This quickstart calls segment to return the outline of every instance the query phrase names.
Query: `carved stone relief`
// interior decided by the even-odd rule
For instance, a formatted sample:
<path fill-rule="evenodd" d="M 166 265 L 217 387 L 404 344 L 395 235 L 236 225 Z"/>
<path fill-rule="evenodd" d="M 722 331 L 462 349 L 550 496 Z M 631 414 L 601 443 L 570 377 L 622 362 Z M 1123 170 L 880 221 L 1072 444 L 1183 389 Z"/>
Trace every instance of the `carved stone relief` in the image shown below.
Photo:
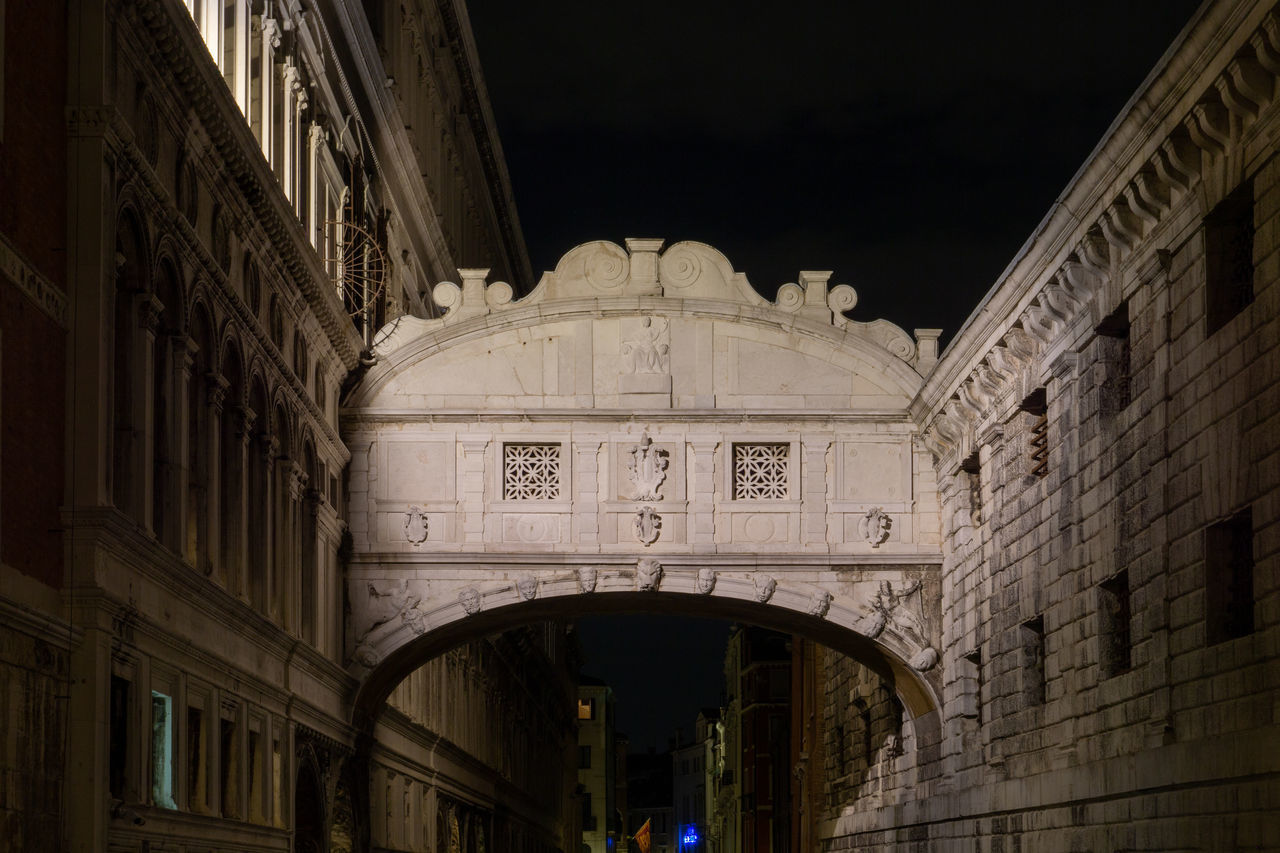
<path fill-rule="evenodd" d="M 811 616 L 821 618 L 825 618 L 829 610 L 832 599 L 832 594 L 825 590 L 818 590 L 811 600 L 807 613 Z"/>
<path fill-rule="evenodd" d="M 776 580 L 771 576 L 757 573 L 753 578 L 756 600 L 762 603 L 769 602 L 776 589 Z"/>
<path fill-rule="evenodd" d="M 702 594 L 709 594 L 714 590 L 717 579 L 717 572 L 713 569 L 704 567 L 698 570 L 695 583 L 697 591 Z"/>
<path fill-rule="evenodd" d="M 892 526 L 892 518 L 879 507 L 874 507 L 866 513 L 859 523 L 859 531 L 863 538 L 873 547 L 877 547 L 888 539 L 890 530 Z"/>
<path fill-rule="evenodd" d="M 662 524 L 661 516 L 650 506 L 645 506 L 636 513 L 634 528 L 637 540 L 647 547 L 658 540 Z"/>
<path fill-rule="evenodd" d="M 631 499 L 640 501 L 661 500 L 660 488 L 666 477 L 666 470 L 668 466 L 668 452 L 653 446 L 652 440 L 646 432 L 642 435 L 640 443 L 630 449 L 627 467 L 634 488 Z"/>
<path fill-rule="evenodd" d="M 474 587 L 467 587 L 459 592 L 458 598 L 463 607 L 464 611 L 469 615 L 473 615 L 481 610 L 483 602 L 480 592 Z"/>
<path fill-rule="evenodd" d="M 656 591 L 661 581 L 663 570 L 661 565 L 657 560 L 650 558 L 641 558 L 637 563 L 637 588 L 642 591 Z"/>
<path fill-rule="evenodd" d="M 519 594 L 523 600 L 528 601 L 532 600 L 537 596 L 538 588 L 538 579 L 529 573 L 520 577 L 517 581 L 516 587 Z"/>
<path fill-rule="evenodd" d="M 622 344 L 623 372 L 630 374 L 664 374 L 669 372 L 670 348 L 667 335 L 668 329 L 667 321 L 660 319 L 655 322 L 651 317 L 644 317 L 638 331 Z"/>
<path fill-rule="evenodd" d="M 405 518 L 404 529 L 406 538 L 411 544 L 420 545 L 428 539 L 429 527 L 428 520 L 422 508 L 417 506 L 410 506 Z"/>
<path fill-rule="evenodd" d="M 597 584 L 598 576 L 598 572 L 596 568 L 592 567 L 580 567 L 577 571 L 577 576 L 579 585 L 581 592 L 586 593 L 594 592 Z"/>

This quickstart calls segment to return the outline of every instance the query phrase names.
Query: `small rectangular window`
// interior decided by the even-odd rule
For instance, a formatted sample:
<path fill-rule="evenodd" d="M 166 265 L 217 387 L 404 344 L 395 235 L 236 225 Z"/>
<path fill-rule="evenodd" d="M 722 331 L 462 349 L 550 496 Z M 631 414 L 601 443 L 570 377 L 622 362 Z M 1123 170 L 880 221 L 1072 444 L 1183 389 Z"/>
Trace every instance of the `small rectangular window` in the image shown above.
<path fill-rule="evenodd" d="M 221 776 L 220 781 L 222 812 L 225 817 L 239 817 L 239 769 L 238 752 L 236 748 L 236 725 L 234 720 L 223 718 L 220 722 L 220 758 Z"/>
<path fill-rule="evenodd" d="M 1245 181 L 1220 202 L 1204 219 L 1206 336 L 1211 335 L 1226 324 L 1254 300 L 1254 199 L 1252 181 Z"/>
<path fill-rule="evenodd" d="M 1211 645 L 1250 634 L 1254 631 L 1253 529 L 1251 508 L 1247 508 L 1229 519 L 1209 526 L 1205 536 L 1205 572 L 1206 642 Z"/>
<path fill-rule="evenodd" d="M 504 444 L 504 469 L 503 495 L 505 500 L 557 500 L 560 496 L 560 479 L 561 445 L 557 443 L 545 444 Z"/>
<path fill-rule="evenodd" d="M 979 648 L 963 655 L 963 659 L 972 667 L 973 687 L 971 711 L 966 714 L 973 717 L 980 726 L 983 721 L 983 677 L 981 648 Z"/>
<path fill-rule="evenodd" d="M 154 690 L 151 692 L 152 724 L 151 760 L 152 780 L 151 791 L 153 804 L 164 808 L 177 809 L 173 794 L 174 782 L 174 735 L 172 697 Z"/>
<path fill-rule="evenodd" d="M 733 448 L 733 500 L 771 499 L 786 499 L 788 495 L 788 467 L 790 445 L 786 443 L 734 443 Z"/>
<path fill-rule="evenodd" d="M 1127 407 L 1130 401 L 1131 344 L 1130 335 L 1131 329 L 1128 303 L 1124 302 L 1095 328 L 1098 336 L 1099 359 L 1104 371 L 1099 388 L 1099 409 L 1101 415 L 1108 416 L 1117 414 Z"/>
<path fill-rule="evenodd" d="M 131 685 L 129 680 L 112 674 L 110 690 L 109 727 L 109 787 L 112 798 L 127 801 L 127 776 L 129 747 L 132 740 L 129 713 Z"/>
<path fill-rule="evenodd" d="M 1128 573 L 1125 569 L 1098 586 L 1100 662 L 1103 678 L 1109 678 L 1128 671 L 1131 667 L 1131 600 Z"/>
<path fill-rule="evenodd" d="M 580 698 L 578 701 L 578 707 L 577 718 L 580 720 L 591 720 L 595 719 L 595 702 L 594 698 Z"/>
<path fill-rule="evenodd" d="M 962 485 L 967 487 L 971 523 L 976 527 L 982 523 L 982 494 L 981 471 L 978 451 L 974 451 L 960 465 Z"/>
<path fill-rule="evenodd" d="M 1021 669 L 1023 682 L 1022 691 L 1025 706 L 1042 705 L 1046 699 L 1045 644 L 1044 616 L 1040 615 L 1022 624 L 1019 628 L 1022 652 Z"/>
<path fill-rule="evenodd" d="M 205 807 L 207 801 L 206 772 L 207 751 L 205 741 L 204 715 L 202 709 L 189 706 L 187 714 L 187 762 L 188 802 L 192 810 L 199 811 Z"/>

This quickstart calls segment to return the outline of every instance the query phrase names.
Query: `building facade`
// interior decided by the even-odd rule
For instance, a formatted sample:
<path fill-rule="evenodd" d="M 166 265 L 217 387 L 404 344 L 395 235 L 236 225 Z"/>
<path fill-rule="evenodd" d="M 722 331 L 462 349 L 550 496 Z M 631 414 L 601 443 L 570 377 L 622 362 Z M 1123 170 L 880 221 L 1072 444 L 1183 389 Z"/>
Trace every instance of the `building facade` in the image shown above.
<path fill-rule="evenodd" d="M 615 822 L 618 783 L 617 750 L 615 727 L 615 702 L 611 688 L 597 679 L 583 675 L 577 690 L 578 796 L 581 804 L 582 850 L 594 853 L 611 853 L 620 841 L 621 829 Z"/>
<path fill-rule="evenodd" d="M 343 481 L 350 454 L 339 432 L 340 400 L 376 330 L 404 315 L 431 316 L 430 285 L 483 258 L 520 290 L 531 277 L 463 6 L 453 3 L 300 4 L 273 0 L 79 0 L 66 4 L 0 4 L 3 113 L 0 320 L 0 475 L 0 642 L 6 733 L 0 752 L 5 779 L 0 850 L 210 849 L 279 851 L 565 849 L 570 829 L 562 820 L 572 788 L 573 689 L 562 624 L 540 623 L 490 639 L 473 639 L 409 675 L 374 726 L 357 733 L 350 718 L 343 574 L 348 536 Z"/>

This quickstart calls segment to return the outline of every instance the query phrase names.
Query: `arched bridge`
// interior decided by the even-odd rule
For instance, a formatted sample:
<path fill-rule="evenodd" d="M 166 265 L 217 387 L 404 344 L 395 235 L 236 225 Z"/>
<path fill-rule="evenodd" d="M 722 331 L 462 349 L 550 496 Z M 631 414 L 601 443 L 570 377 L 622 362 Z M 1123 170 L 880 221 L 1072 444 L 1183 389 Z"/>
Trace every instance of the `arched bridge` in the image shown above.
<path fill-rule="evenodd" d="M 348 573 L 351 672 L 361 683 L 354 714 L 369 720 L 398 681 L 424 660 L 464 639 L 537 619 L 613 610 L 667 610 L 748 621 L 802 633 L 854 656 L 891 679 L 914 717 L 936 710 L 939 694 L 941 524 L 934 468 L 907 410 L 936 354 L 936 331 L 909 335 L 888 322 L 854 323 L 843 314 L 857 302 L 852 287 L 828 287 L 828 272 L 803 272 L 770 303 L 719 252 L 701 243 L 627 239 L 626 248 L 600 241 L 573 248 L 527 297 L 515 302 L 508 284 L 485 282 L 487 270 L 461 270 L 462 284 L 438 284 L 433 295 L 448 312 L 437 320 L 404 319 L 382 334 L 375 363 L 344 409 L 344 433 L 352 452 L 349 517 L 355 546 Z"/>

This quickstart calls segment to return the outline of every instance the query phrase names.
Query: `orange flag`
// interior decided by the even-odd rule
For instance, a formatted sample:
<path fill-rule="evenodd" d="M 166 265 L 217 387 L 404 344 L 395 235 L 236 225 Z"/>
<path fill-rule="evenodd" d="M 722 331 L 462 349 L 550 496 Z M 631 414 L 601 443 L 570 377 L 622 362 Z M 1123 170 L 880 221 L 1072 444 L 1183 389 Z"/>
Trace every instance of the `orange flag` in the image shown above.
<path fill-rule="evenodd" d="M 650 825 L 651 819 L 647 819 L 634 836 L 634 840 L 640 853 L 649 853 L 651 844 L 651 834 Z"/>

